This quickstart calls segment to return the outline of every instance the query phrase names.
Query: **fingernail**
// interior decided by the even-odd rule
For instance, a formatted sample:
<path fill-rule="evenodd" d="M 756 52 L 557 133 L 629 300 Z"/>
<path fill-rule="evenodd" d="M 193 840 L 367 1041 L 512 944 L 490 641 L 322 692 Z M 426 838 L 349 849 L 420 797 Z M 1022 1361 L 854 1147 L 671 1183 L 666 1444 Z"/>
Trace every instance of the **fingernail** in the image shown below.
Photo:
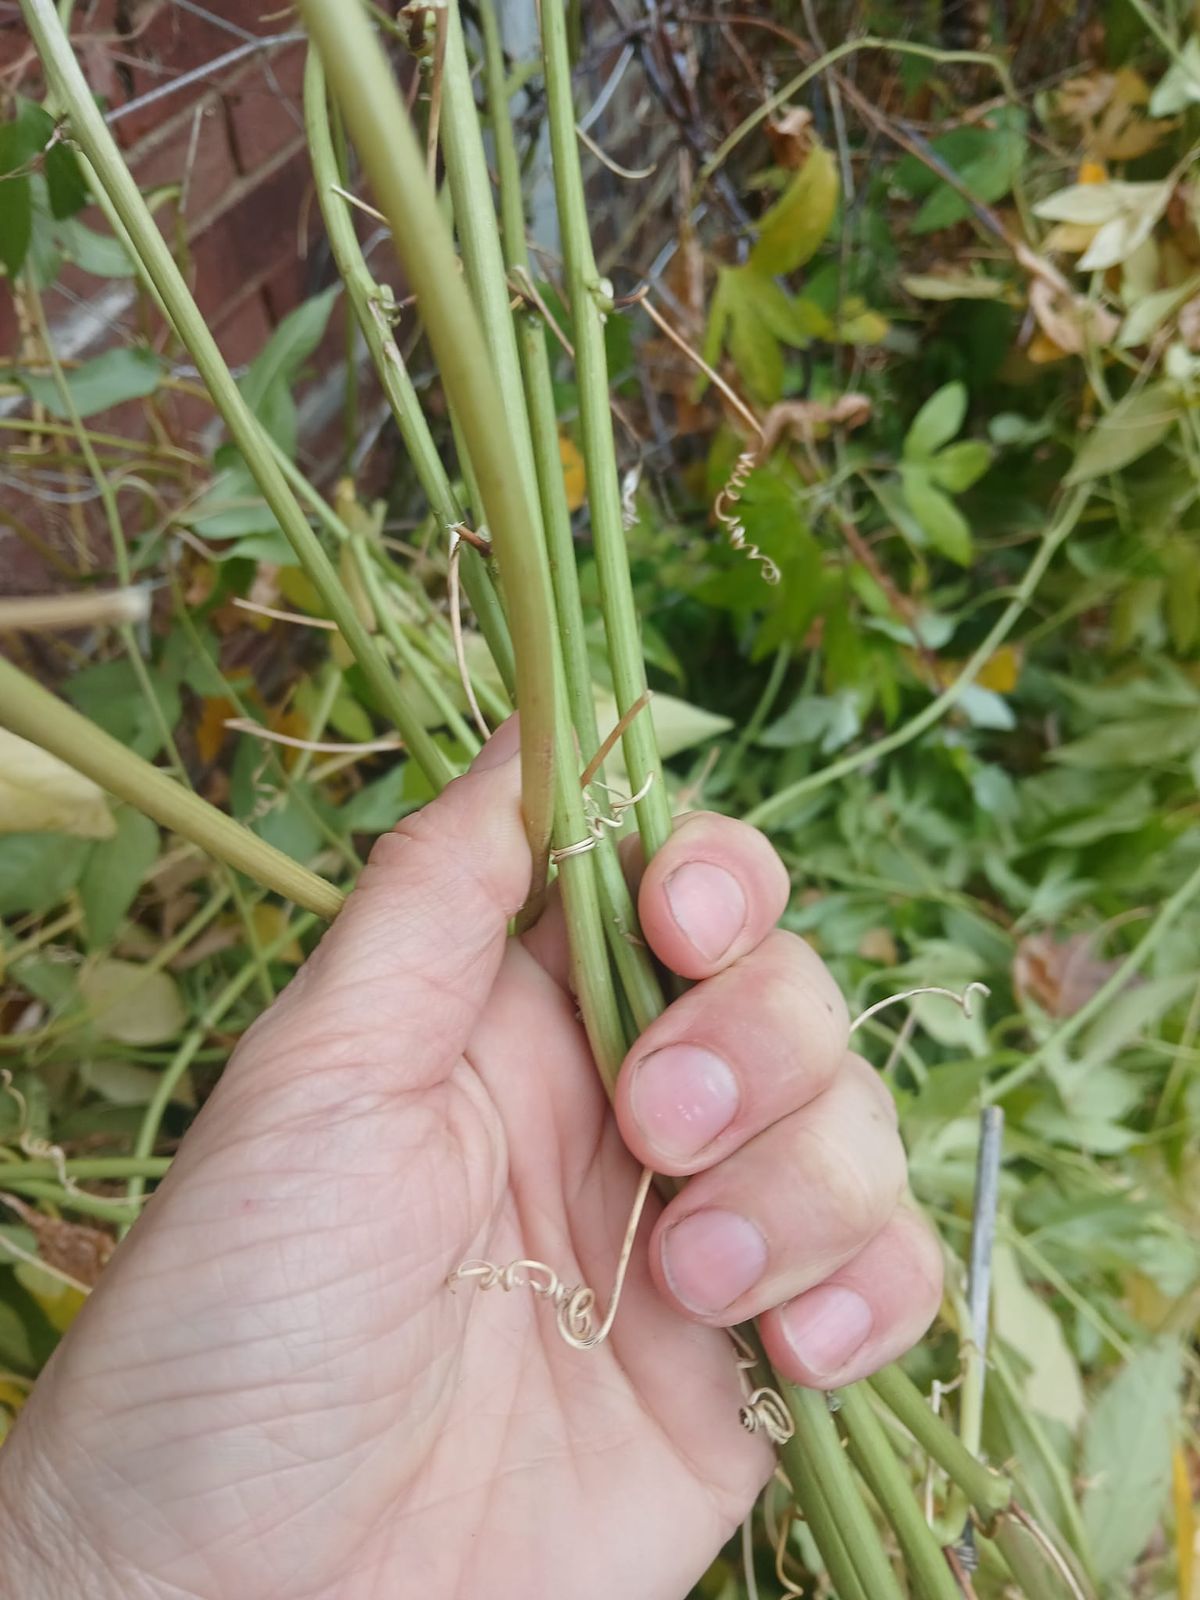
<path fill-rule="evenodd" d="M 739 1108 L 738 1082 L 728 1065 L 712 1051 L 690 1044 L 679 1044 L 658 1050 L 639 1062 L 634 1072 L 630 1098 L 632 1111 L 644 1134 L 659 1153 L 684 1161 L 698 1153 L 729 1125 Z"/>
<path fill-rule="evenodd" d="M 485 771 L 494 769 L 513 759 L 520 751 L 520 728 L 518 715 L 513 714 L 497 729 L 472 762 L 471 771 Z"/>
<path fill-rule="evenodd" d="M 797 1359 L 816 1380 L 835 1377 L 863 1345 L 872 1330 L 873 1314 L 866 1300 L 855 1291 L 836 1284 L 827 1284 L 808 1291 L 782 1310 L 781 1319 L 784 1334 Z"/>
<path fill-rule="evenodd" d="M 679 928 L 706 959 L 715 961 L 725 954 L 745 924 L 747 909 L 744 893 L 736 878 L 725 869 L 708 862 L 694 861 L 679 868 L 666 879 L 665 892 L 672 915 Z"/>
<path fill-rule="evenodd" d="M 681 1303 L 698 1314 L 713 1314 L 724 1310 L 752 1287 L 762 1276 L 767 1264 L 767 1246 L 757 1227 L 743 1216 L 725 1210 L 709 1209 L 692 1213 L 668 1231 L 662 1245 L 662 1267 L 668 1284 Z"/>

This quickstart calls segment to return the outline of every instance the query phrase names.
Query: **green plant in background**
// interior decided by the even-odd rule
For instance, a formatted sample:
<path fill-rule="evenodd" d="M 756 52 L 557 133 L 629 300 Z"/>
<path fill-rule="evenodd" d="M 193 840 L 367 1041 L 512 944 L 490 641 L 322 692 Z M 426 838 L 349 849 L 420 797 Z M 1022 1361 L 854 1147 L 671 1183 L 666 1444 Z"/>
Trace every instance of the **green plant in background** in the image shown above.
<path fill-rule="evenodd" d="M 619 316 L 588 237 L 562 8 L 543 5 L 544 66 L 564 250 L 562 283 L 540 282 L 528 254 L 505 61 L 490 5 L 478 39 L 446 13 L 437 134 L 450 182 L 436 198 L 365 17 L 310 0 L 306 121 L 320 207 L 338 270 L 420 486 L 426 519 L 398 550 L 385 517 L 343 485 L 327 502 L 298 470 L 294 383 L 316 349 L 338 293 L 324 291 L 285 320 L 244 377 L 231 378 L 42 1 L 24 0 L 52 93 L 19 106 L 0 139 L 6 271 L 31 309 L 64 260 L 139 278 L 205 382 L 231 436 L 212 462 L 160 436 L 146 445 L 89 426 L 116 403 L 162 404 L 181 383 L 161 348 L 135 345 L 64 367 L 41 324 L 41 354 L 11 371 L 36 413 L 3 421 L 122 493 L 159 474 L 179 503 L 141 496 L 122 578 L 168 569 L 176 624 L 72 673 L 60 699 L 0 662 L 0 723 L 29 742 L 5 744 L 0 881 L 12 1080 L 0 1101 L 3 1189 L 26 1205 L 2 1231 L 17 1264 L 0 1275 L 0 1402 L 15 1406 L 81 1294 L 44 1225 L 66 1211 L 99 1260 L 165 1162 L 156 1155 L 238 1033 L 299 957 L 317 916 L 334 915 L 366 836 L 440 787 L 478 748 L 459 667 L 492 721 L 521 704 L 527 816 L 536 850 L 572 843 L 588 828 L 579 776 L 619 720 L 608 780 L 628 782 L 648 851 L 666 835 L 673 793 L 717 803 L 769 825 L 798 885 L 787 923 L 813 938 L 861 1009 L 900 988 L 989 983 L 989 1021 L 915 1001 L 928 1049 L 886 1011 L 865 1028 L 900 1105 L 915 1187 L 956 1254 L 942 1333 L 832 1415 L 821 1398 L 787 1390 L 797 1431 L 783 1460 L 805 1518 L 788 1531 L 784 1497 L 772 1490 L 768 1521 L 785 1531 L 787 1571 L 826 1572 L 840 1596 L 964 1593 L 942 1551 L 976 1515 L 979 1595 L 1121 1593 L 1129 1575 L 1191 1600 L 1190 1412 L 1179 1425 L 1198 1275 L 1187 1183 L 1196 1168 L 1197 626 L 1193 316 L 1198 268 L 1186 218 L 1190 44 L 1155 40 L 1026 104 L 1000 71 L 1001 101 L 930 139 L 902 124 L 892 160 L 855 166 L 836 125 L 778 145 L 757 186 L 769 191 L 744 260 L 716 259 L 700 357 L 760 408 L 757 440 L 709 415 L 706 467 L 671 484 L 622 482 L 610 411 L 610 375 L 623 379 Z M 601 1068 L 611 1074 L 662 996 L 637 946 L 625 882 L 608 846 L 560 862 L 580 1000 Z M 995 1259 L 996 1309 L 985 1404 L 962 1400 L 960 1441 L 920 1392 L 954 1383 L 973 1334 L 956 1259 L 969 1223 L 979 1103 L 1002 1102 L 1010 1123 Z M 341 117 L 402 253 L 447 399 L 462 478 L 455 478 L 401 355 L 390 297 L 369 274 L 344 197 Z M 867 37 L 806 69 L 774 106 L 822 79 L 878 135 L 852 62 L 901 61 L 916 97 L 959 57 L 991 72 L 989 57 Z M 311 620 L 266 693 L 222 646 L 229 611 L 266 605 Z M 711 510 L 747 443 L 755 453 L 735 514 L 781 576 L 775 587 L 712 526 Z M 477 627 L 458 640 L 443 601 L 450 529 L 471 536 L 456 556 Z M 591 542 L 577 545 L 563 473 L 565 424 L 580 440 Z M 498 232 L 468 53 L 480 49 L 504 229 Z M 700 166 L 704 184 L 755 148 L 757 111 Z M 674 385 L 680 406 L 715 405 L 714 386 L 690 364 Z M 705 1594 L 741 1592 L 733 1556 L 709 1573 Z M 78 223 L 89 193 L 103 198 L 110 236 Z M 973 1456 L 1010 1467 L 1024 1511 L 1009 1516 L 1009 1484 Z M 689 750 L 730 728 L 715 764 Z M 913 1498 L 933 1461 L 932 1517 Z M 189 784 L 214 767 L 223 777 L 204 800 Z M 898 204 L 908 233 L 902 249 L 884 220 Z M 211 871 L 196 846 L 251 880 Z M 454 211 L 463 277 L 442 218 Z M 565 362 L 547 312 L 574 348 Z"/>

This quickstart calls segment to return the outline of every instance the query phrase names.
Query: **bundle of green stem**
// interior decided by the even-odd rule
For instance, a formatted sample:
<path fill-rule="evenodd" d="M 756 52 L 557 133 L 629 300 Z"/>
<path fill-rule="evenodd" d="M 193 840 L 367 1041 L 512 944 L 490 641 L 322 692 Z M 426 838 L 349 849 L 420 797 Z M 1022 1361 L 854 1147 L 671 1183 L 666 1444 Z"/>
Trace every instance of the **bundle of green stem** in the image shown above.
<path fill-rule="evenodd" d="M 599 1070 L 610 1090 L 629 1045 L 665 1004 L 658 978 L 636 932 L 633 906 L 611 839 L 569 852 L 591 833 L 580 776 L 600 747 L 541 305 L 531 282 L 519 168 L 493 0 L 480 5 L 484 77 L 500 187 L 498 220 L 464 34 L 454 1 L 430 9 L 441 33 L 439 136 L 449 195 L 439 195 L 366 8 L 345 0 L 300 0 L 311 38 L 304 104 L 317 195 L 338 269 L 433 516 L 450 537 L 464 525 L 487 534 L 492 558 L 462 546 L 462 581 L 500 674 L 521 712 L 523 803 L 535 864 L 535 902 L 555 856 L 569 931 L 574 985 Z M 758 1380 L 777 1388 L 795 1427 L 781 1451 L 782 1469 L 839 1600 L 949 1600 L 971 1591 L 962 1561 L 944 1548 L 973 1523 L 972 1550 L 1034 1600 L 1087 1593 L 1070 1543 L 1040 1530 L 1013 1504 L 1010 1484 L 976 1460 L 978 1418 L 968 1447 L 897 1368 L 830 1398 L 775 1379 L 764 1367 Z M 386 622 L 381 572 L 367 540 L 316 497 L 250 412 L 97 109 L 50 0 L 21 0 L 48 77 L 50 102 L 83 157 L 97 198 L 128 247 L 146 286 L 201 374 L 230 434 L 381 706 L 436 792 L 454 770 L 399 686 L 394 665 L 414 670 L 418 655 L 402 630 Z M 595 271 L 578 153 L 564 0 L 541 0 L 542 45 L 570 327 L 579 398 L 591 528 L 608 657 L 641 841 L 648 856 L 661 846 L 673 824 L 646 697 L 645 671 L 628 567 L 603 334 L 611 293 Z M 0 662 L 0 723 L 40 743 L 261 883 L 326 916 L 337 914 L 339 893 L 104 736 L 9 665 Z M 330 93 L 389 226 L 443 381 L 467 493 L 463 504 L 440 459 L 346 209 L 330 115 Z M 393 657 L 364 625 L 326 550 L 327 539 L 346 542 Z M 911 1483 L 927 1457 L 945 1477 L 946 1497 L 934 1527 L 919 1508 Z M 301 500 L 315 510 L 326 540 L 313 528 Z"/>

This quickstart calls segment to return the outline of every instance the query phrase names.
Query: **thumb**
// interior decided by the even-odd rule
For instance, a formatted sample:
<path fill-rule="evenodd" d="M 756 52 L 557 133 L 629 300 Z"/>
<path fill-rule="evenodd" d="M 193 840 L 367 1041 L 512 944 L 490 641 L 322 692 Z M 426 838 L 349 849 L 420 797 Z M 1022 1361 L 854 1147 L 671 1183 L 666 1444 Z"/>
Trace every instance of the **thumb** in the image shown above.
<path fill-rule="evenodd" d="M 519 721 L 514 715 L 490 739 L 466 774 L 453 781 L 437 799 L 402 820 L 376 843 L 348 901 L 294 986 L 296 1002 L 326 1038 L 332 1032 L 351 1040 L 386 1037 L 403 1058 L 394 1062 L 408 1087 L 434 1080 L 461 1053 L 494 982 L 504 950 L 508 923 L 529 894 L 532 861 L 520 813 Z"/>

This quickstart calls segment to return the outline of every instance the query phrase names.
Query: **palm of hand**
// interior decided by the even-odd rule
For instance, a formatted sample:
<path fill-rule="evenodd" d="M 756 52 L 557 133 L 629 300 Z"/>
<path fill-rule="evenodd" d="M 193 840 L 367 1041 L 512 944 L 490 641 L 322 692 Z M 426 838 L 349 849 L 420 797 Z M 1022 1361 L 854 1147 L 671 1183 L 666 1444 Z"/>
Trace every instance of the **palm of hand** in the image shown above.
<path fill-rule="evenodd" d="M 118 1570 L 140 1571 L 171 1593 L 249 1600 L 317 1596 L 682 1594 L 743 1514 L 770 1467 L 767 1449 L 738 1428 L 736 1368 L 727 1336 L 680 1319 L 653 1289 L 643 1251 L 636 1252 L 610 1342 L 585 1354 L 561 1342 L 552 1308 L 525 1292 L 449 1290 L 446 1275 L 465 1258 L 544 1260 L 606 1301 L 638 1171 L 613 1124 L 569 997 L 521 946 L 511 945 L 467 1052 L 422 1089 L 395 1091 L 395 1065 L 406 1031 L 354 1021 L 355 994 L 323 996 L 319 1023 L 302 997 L 255 1039 L 252 1076 L 236 1056 L 153 1208 L 87 1312 L 89 1338 L 63 1351 L 55 1395 L 69 1425 L 72 1450 L 101 1463 L 118 1447 L 112 1482 L 94 1478 L 86 1517 Z M 149 1547 L 145 1520 L 128 1513 L 132 1503 L 156 1508 Z"/>
<path fill-rule="evenodd" d="M 930 1321 L 940 1293 L 939 1246 L 902 1203 L 903 1162 L 890 1095 L 846 1046 L 845 1005 L 803 942 L 771 930 L 786 897 L 786 876 L 762 837 L 722 818 L 694 818 L 654 858 L 638 893 L 644 932 L 659 957 L 699 983 L 648 1028 L 623 1068 L 611 1117 L 566 982 L 565 936 L 555 906 L 522 945 L 506 940 L 507 921 L 527 894 L 530 867 L 518 810 L 518 771 L 498 739 L 469 776 L 379 844 L 335 927 L 274 1007 L 248 1031 L 143 1217 L 47 1370 L 0 1460 L 0 1477 L 20 1485 L 46 1545 L 85 1551 L 91 1594 L 102 1562 L 119 1600 L 404 1600 L 404 1596 L 677 1600 L 716 1554 L 771 1469 L 770 1449 L 738 1427 L 739 1380 L 725 1327 L 754 1315 L 777 1370 L 823 1388 L 858 1378 L 907 1348 Z M 641 1162 L 692 1180 L 655 1225 L 652 1196 L 609 1342 L 582 1353 L 561 1341 L 552 1307 L 530 1294 L 446 1282 L 464 1260 L 539 1260 L 607 1302 Z M 65 1593 L 51 1549 L 45 1595 Z"/>

